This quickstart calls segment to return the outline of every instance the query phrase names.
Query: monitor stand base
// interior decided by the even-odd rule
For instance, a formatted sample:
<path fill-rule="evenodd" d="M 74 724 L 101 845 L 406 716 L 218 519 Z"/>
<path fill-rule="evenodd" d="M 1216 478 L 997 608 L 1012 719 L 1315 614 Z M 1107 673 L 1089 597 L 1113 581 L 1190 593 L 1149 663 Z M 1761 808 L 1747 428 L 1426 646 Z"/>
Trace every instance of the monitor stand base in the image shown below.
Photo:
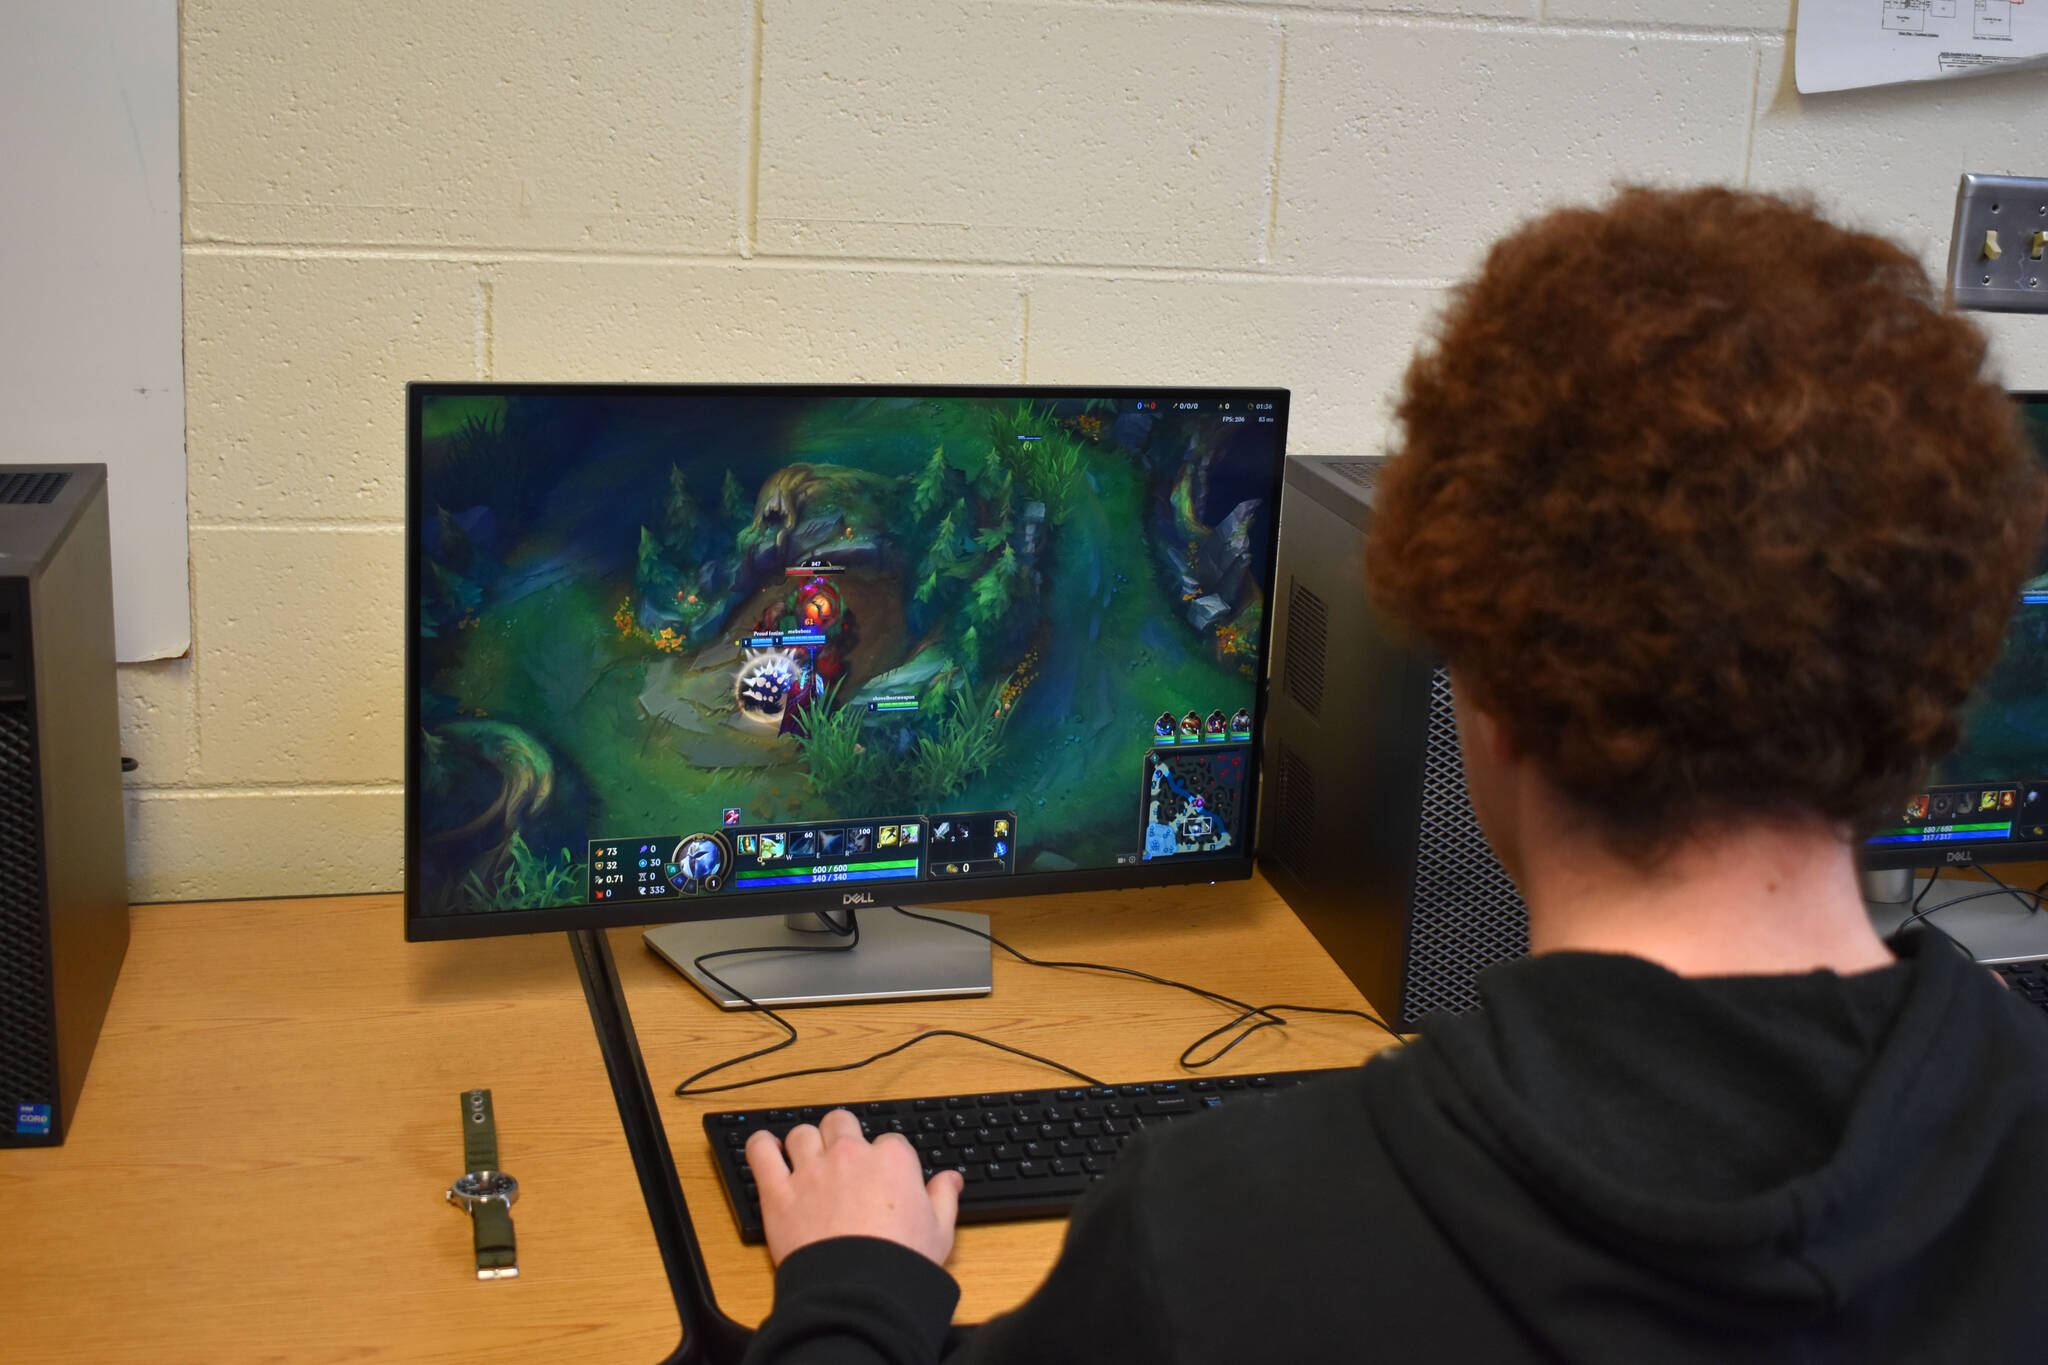
<path fill-rule="evenodd" d="M 844 952 L 777 951 L 830 948 L 843 941 L 822 926 L 816 914 L 791 915 L 779 922 L 760 918 L 737 918 L 677 923 L 646 930 L 644 942 L 725 1010 L 750 1008 L 739 992 L 766 1006 L 814 1005 L 989 994 L 992 989 L 991 946 L 985 938 L 900 915 L 888 907 L 872 907 L 861 914 L 859 946 Z M 988 933 L 987 915 L 917 907 L 918 913 Z M 704 955 L 734 949 L 763 949 L 705 964 L 724 984 L 713 980 L 694 962 Z"/>
<path fill-rule="evenodd" d="M 1955 939 L 1979 962 L 1989 964 L 2048 956 L 2048 915 L 2035 910 L 2026 895 L 2011 895 L 1991 883 L 1973 878 L 1940 878 L 1929 888 L 1924 877 L 1911 882 L 1912 895 L 1902 902 L 1870 900 L 1866 886 L 1866 902 L 1875 932 L 1884 937 L 1896 931 L 1908 916 L 1914 896 L 1927 889 L 1917 908 L 1922 911 L 1939 910 L 1925 919 Z"/>

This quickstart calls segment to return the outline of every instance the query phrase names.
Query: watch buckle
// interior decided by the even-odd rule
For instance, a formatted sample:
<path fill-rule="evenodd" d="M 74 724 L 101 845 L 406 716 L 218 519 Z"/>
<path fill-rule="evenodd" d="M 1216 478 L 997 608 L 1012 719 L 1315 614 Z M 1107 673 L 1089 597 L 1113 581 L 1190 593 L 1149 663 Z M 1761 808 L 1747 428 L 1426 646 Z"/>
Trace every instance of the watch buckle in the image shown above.
<path fill-rule="evenodd" d="M 489 1268 L 479 1268 L 476 1273 L 479 1280 L 492 1280 L 517 1278 L 520 1273 L 516 1265 L 507 1267 Z"/>

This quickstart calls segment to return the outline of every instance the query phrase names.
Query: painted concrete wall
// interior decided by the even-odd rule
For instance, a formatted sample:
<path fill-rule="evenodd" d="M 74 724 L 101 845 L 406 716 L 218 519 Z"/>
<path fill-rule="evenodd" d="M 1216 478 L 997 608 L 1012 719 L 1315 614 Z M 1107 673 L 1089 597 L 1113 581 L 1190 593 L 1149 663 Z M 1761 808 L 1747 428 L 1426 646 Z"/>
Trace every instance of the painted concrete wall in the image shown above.
<path fill-rule="evenodd" d="M 1383 440 L 1388 394 L 1420 329 L 1486 241 L 1544 205 L 1595 195 L 1617 178 L 1810 189 L 1842 216 L 1907 240 L 1939 272 L 1960 170 L 2045 173 L 2048 83 L 2038 75 L 1800 99 L 1790 83 L 1790 0 L 1429 0 L 1405 6 L 1037 0 L 702 0 L 694 5 L 522 0 L 262 4 L 183 0 L 185 308 L 195 643 L 191 659 L 123 669 L 124 746 L 133 755 L 128 856 L 137 900 L 395 889 L 401 877 L 402 384 L 409 379 L 1258 383 L 1294 389 L 1294 453 L 1370 452 Z M 2048 387 L 2048 322 L 1994 322 L 2006 379 Z"/>

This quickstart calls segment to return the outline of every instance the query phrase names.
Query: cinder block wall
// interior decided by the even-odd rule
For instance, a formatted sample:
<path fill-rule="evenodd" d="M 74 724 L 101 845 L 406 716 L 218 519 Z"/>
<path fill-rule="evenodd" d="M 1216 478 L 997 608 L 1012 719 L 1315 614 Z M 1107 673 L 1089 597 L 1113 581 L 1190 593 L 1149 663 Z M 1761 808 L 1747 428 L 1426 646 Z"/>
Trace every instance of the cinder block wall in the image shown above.
<path fill-rule="evenodd" d="M 407 379 L 1243 382 L 1294 389 L 1294 452 L 1368 452 L 1382 442 L 1389 390 L 1445 287 L 1521 216 L 1626 178 L 1808 188 L 1852 220 L 1905 238 L 1939 271 L 1960 170 L 2047 173 L 2048 81 L 2037 74 L 1801 100 L 1790 83 L 1790 0 L 1428 0 L 1382 9 L 1330 0 L 1286 4 L 1036 0 L 700 0 L 696 3 L 183 0 L 186 352 L 195 642 L 191 659 L 123 670 L 125 747 L 142 765 L 132 778 L 127 852 L 137 900 L 395 889 L 401 880 L 402 385 Z M 1994 323 L 2008 381 L 2048 386 L 2048 323 Z"/>

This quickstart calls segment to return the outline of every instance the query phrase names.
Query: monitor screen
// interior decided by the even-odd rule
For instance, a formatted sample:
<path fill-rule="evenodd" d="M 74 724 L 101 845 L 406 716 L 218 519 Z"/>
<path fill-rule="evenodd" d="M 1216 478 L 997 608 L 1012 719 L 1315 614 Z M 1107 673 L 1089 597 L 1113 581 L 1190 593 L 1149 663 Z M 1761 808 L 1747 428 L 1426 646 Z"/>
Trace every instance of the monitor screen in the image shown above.
<path fill-rule="evenodd" d="M 2048 548 L 2044 550 L 2010 620 L 2002 652 L 1965 707 L 1961 747 L 1933 767 L 1927 790 L 1913 795 L 1894 820 L 1885 820 L 1866 843 L 1864 863 L 1878 868 L 1997 861 L 2027 861 L 2048 857 Z M 2048 394 L 2017 394 L 2022 425 L 2039 457 L 2048 464 Z"/>
<path fill-rule="evenodd" d="M 1265 652 L 1287 408 L 1284 390 L 417 385 L 409 388 L 407 934 L 449 937 L 1249 876 Z"/>

